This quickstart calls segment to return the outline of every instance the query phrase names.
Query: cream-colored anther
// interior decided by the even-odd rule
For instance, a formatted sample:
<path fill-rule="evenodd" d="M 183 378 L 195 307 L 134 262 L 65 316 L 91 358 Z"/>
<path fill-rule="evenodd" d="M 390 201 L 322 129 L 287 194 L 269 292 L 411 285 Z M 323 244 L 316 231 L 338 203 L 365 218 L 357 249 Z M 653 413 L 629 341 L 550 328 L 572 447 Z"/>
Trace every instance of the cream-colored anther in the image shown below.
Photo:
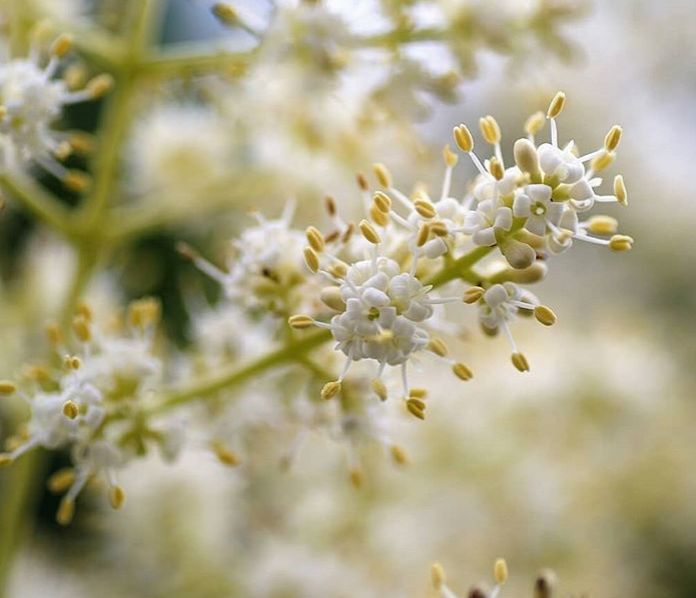
<path fill-rule="evenodd" d="M 604 144 L 605 149 L 607 152 L 611 152 L 615 150 L 618 146 L 620 142 L 622 134 L 622 129 L 619 125 L 614 125 L 609 131 L 605 137 Z"/>
<path fill-rule="evenodd" d="M 459 378 L 464 381 L 467 381 L 473 378 L 473 373 L 470 368 L 461 362 L 456 362 L 458 363 L 453 364 L 452 369 L 453 373 Z"/>
<path fill-rule="evenodd" d="M 380 243 L 381 239 L 379 235 L 372 225 L 366 220 L 362 220 L 359 224 L 359 228 L 364 238 L 369 242 L 376 245 Z"/>
<path fill-rule="evenodd" d="M 387 188 L 391 187 L 392 180 L 391 175 L 389 171 L 385 165 L 381 163 L 375 163 L 373 166 L 373 170 L 378 181 L 380 185 Z"/>
<path fill-rule="evenodd" d="M 468 128 L 463 123 L 453 128 L 453 135 L 456 143 L 459 148 L 463 151 L 468 153 L 473 151 L 474 143 L 473 138 Z"/>
<path fill-rule="evenodd" d="M 511 355 L 511 360 L 514 366 L 518 371 L 522 372 L 526 372 L 530 370 L 528 362 L 523 353 L 516 352 Z"/>
<path fill-rule="evenodd" d="M 562 111 L 564 107 L 566 98 L 565 94 L 561 91 L 558 91 L 550 103 L 547 112 L 547 119 L 556 118 Z"/>
<path fill-rule="evenodd" d="M 482 135 L 487 142 L 494 145 L 500 142 L 501 138 L 501 131 L 497 122 L 493 116 L 488 115 L 479 119 L 479 124 Z"/>

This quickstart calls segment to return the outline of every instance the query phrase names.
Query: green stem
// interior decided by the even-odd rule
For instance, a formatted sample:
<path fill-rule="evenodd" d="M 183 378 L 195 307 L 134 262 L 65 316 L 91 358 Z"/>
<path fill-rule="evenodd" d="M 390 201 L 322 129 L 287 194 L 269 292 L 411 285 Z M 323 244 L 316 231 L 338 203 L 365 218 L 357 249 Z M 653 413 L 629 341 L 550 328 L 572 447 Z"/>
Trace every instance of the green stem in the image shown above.
<path fill-rule="evenodd" d="M 29 211 L 38 218 L 57 231 L 67 235 L 72 231 L 69 222 L 69 210 L 57 202 L 55 198 L 45 191 L 31 179 L 19 173 L 11 175 L 3 172 L 0 176 L 0 186 Z"/>
<path fill-rule="evenodd" d="M 330 333 L 325 329 L 305 335 L 301 338 L 292 340 L 278 349 L 240 366 L 236 365 L 179 389 L 174 389 L 166 393 L 162 401 L 148 410 L 149 414 L 160 413 L 180 405 L 199 399 L 210 397 L 219 391 L 247 381 L 254 376 L 271 368 L 296 361 L 302 356 L 331 339 Z"/>
<path fill-rule="evenodd" d="M 455 279 L 463 279 L 474 284 L 478 284 L 481 278 L 471 269 L 474 265 L 490 253 L 496 246 L 491 247 L 477 247 L 462 256 L 433 276 L 427 283 L 437 287 L 447 283 Z"/>

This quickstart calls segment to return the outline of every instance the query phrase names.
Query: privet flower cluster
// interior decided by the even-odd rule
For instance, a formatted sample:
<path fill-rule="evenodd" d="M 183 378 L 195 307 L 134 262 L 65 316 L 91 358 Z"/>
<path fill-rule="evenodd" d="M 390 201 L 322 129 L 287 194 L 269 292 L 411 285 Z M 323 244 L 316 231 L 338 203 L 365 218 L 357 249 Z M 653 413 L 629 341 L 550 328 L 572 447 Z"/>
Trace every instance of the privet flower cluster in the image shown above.
<path fill-rule="evenodd" d="M 159 305 L 153 300 L 146 299 L 132 303 L 129 309 L 126 322 L 112 322 L 110 329 L 98 327 L 88 306 L 81 305 L 72 322 L 72 338 L 65 339 L 56 325 L 48 326 L 48 336 L 52 351 L 47 362 L 27 366 L 22 382 L 0 381 L 0 393 L 7 395 L 17 393 L 29 407 L 31 415 L 27 425 L 16 435 L 6 440 L 8 452 L 0 453 L 0 466 L 8 465 L 30 450 L 39 447 L 50 449 L 69 449 L 74 466 L 55 473 L 49 481 L 49 488 L 56 493 L 65 493 L 57 514 L 58 523 L 67 524 L 72 520 L 76 497 L 90 480 L 98 479 L 106 483 L 109 501 L 114 508 L 120 508 L 125 498 L 124 490 L 117 484 L 116 472 L 134 457 L 145 452 L 145 442 L 157 443 L 165 456 L 173 457 L 178 451 L 181 436 L 173 428 L 163 432 L 148 428 L 132 414 L 142 405 L 145 393 L 152 389 L 161 376 L 163 364 L 153 351 L 154 329 L 159 317 Z"/>
<path fill-rule="evenodd" d="M 517 315 L 532 314 L 543 326 L 556 323 L 555 313 L 522 285 L 543 278 L 549 257 L 567 250 L 577 240 L 605 246 L 615 251 L 630 250 L 633 239 L 618 233 L 616 219 L 602 215 L 580 220 L 580 216 L 601 203 L 627 204 L 627 192 L 621 175 L 615 176 L 612 196 L 596 193 L 603 180 L 597 175 L 612 163 L 621 135 L 621 127 L 612 126 L 601 148 L 579 157 L 573 140 L 560 146 L 556 121 L 565 103 L 564 93 L 558 92 L 545 115 L 537 113 L 526 122 L 527 137 L 514 142 L 515 166 L 504 166 L 500 128 L 492 115 L 480 119 L 481 134 L 492 149 L 492 155 L 483 161 L 474 152 L 474 139 L 465 124 L 453 129 L 457 146 L 471 158 L 479 173 L 463 197 L 454 197 L 451 188 L 452 172 L 459 158 L 447 146 L 444 151 L 446 169 L 440 195 L 433 197 L 420 187 L 409 197 L 394 186 L 386 166 L 377 163 L 375 173 L 382 189 L 370 195 L 366 181 L 361 180 L 367 217 L 355 225 L 334 217 L 333 230 L 324 236 L 316 227 L 307 228 L 304 254 L 307 267 L 326 282 L 319 296 L 326 309 L 316 313 L 291 316 L 289 323 L 296 330 L 314 326 L 330 331 L 337 350 L 345 355 L 345 364 L 337 380 L 327 383 L 321 394 L 327 399 L 337 395 L 352 364 L 366 360 L 377 363 L 372 385 L 378 397 L 387 398 L 382 376 L 386 367 L 399 367 L 403 384 L 402 397 L 412 415 L 424 418 L 425 402 L 409 390 L 407 364 L 424 352 L 449 361 L 456 376 L 466 381 L 473 376 L 468 366 L 450 358 L 444 341 L 433 333 L 444 326 L 435 308 L 448 303 L 475 305 L 483 331 L 493 336 L 501 330 L 510 344 L 512 364 L 521 372 L 529 371 L 528 360 L 518 348 L 510 329 Z M 459 277 L 475 284 L 463 292 L 442 294 L 438 287 Z M 493 261 L 493 274 L 486 276 L 472 266 L 486 255 Z M 546 119 L 550 125 L 550 142 L 537 144 L 536 138 Z"/>
<path fill-rule="evenodd" d="M 62 163 L 73 151 L 87 151 L 91 141 L 83 134 L 57 131 L 53 129 L 55 122 L 62 116 L 64 108 L 69 105 L 99 98 L 112 87 L 112 77 L 107 74 L 98 75 L 85 83 L 85 71 L 75 64 L 73 68 L 66 68 L 65 61 L 73 45 L 72 36 L 64 34 L 57 37 L 46 52 L 41 41 L 47 33 L 40 25 L 34 35 L 35 39 L 29 58 L 16 58 L 0 64 L 0 170 L 23 168 L 33 162 L 39 165 L 59 179 L 70 189 L 80 192 L 87 188 L 89 180 L 86 174 L 78 170 L 67 169 Z"/>

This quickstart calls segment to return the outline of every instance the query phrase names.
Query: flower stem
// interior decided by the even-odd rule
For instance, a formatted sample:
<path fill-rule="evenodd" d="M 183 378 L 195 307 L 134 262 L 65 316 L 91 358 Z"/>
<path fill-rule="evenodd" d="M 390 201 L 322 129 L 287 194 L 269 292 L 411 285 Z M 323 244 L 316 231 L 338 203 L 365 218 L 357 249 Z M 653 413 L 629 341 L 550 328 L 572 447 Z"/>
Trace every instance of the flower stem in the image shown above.
<path fill-rule="evenodd" d="M 292 340 L 281 347 L 243 365 L 236 365 L 210 376 L 205 377 L 187 385 L 180 389 L 173 389 L 165 393 L 163 400 L 146 411 L 150 414 L 160 413 L 169 410 L 174 407 L 200 399 L 208 398 L 221 390 L 226 389 L 244 382 L 256 375 L 275 367 L 296 361 L 310 351 L 331 339 L 331 334 L 325 330 L 320 330 Z"/>

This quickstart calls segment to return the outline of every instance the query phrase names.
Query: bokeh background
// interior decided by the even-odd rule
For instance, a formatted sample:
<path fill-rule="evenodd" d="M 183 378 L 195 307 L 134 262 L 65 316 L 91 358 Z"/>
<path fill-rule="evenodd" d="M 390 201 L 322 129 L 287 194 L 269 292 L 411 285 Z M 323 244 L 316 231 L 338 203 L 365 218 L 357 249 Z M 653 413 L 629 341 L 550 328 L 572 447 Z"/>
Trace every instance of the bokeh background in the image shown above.
<path fill-rule="evenodd" d="M 370 84 L 375 109 L 358 114 L 371 72 L 359 60 L 350 76 L 311 70 L 317 55 L 279 62 L 272 57 L 293 52 L 277 31 L 262 66 L 221 82 L 214 75 L 165 83 L 153 80 L 142 99 L 123 157 L 123 200 L 172 215 L 164 224 L 133 237 L 89 287 L 92 300 L 117 303 L 149 293 L 162 297 L 168 337 L 184 352 L 204 327 L 201 311 L 214 310 L 219 293 L 175 254 L 174 243 L 182 238 L 212 251 L 247 223 L 244 211 L 252 206 L 277 215 L 289 196 L 298 197 L 298 223 L 317 217 L 323 194 L 335 195 L 348 212 L 356 197 L 354 175 L 377 160 L 388 164 L 405 189 L 422 180 L 434 187 L 442 174 L 438 155 L 454 124 L 494 113 L 508 141 L 521 134 L 525 118 L 562 88 L 569 99 L 560 123 L 563 139 L 574 138 L 581 148 L 595 148 L 613 123 L 622 124 L 624 135 L 615 167 L 628 183 L 630 207 L 609 209 L 636 242 L 632 252 L 621 255 L 582 246 L 556 259 L 537 293 L 559 313 L 559 323 L 549 331 L 524 322 L 517 334 L 533 367 L 524 377 L 509 366 L 505 343 L 477 336 L 473 320 L 460 347 L 477 376 L 456 391 L 429 366 L 418 374 L 436 397 L 425 423 L 396 418 L 393 434 L 411 455 L 408 468 L 395 468 L 375 453 L 361 490 L 346 483 L 345 454 L 326 434 L 311 434 L 291 472 L 279 471 L 276 431 L 257 424 L 246 437 L 248 461 L 234 471 L 223 469 L 206 451 L 190 448 L 179 462 L 165 466 L 155 457 L 132 465 L 122 477 L 129 501 L 117 514 L 87 498 L 74 525 L 64 530 L 52 522 L 56 499 L 44 493 L 41 476 L 23 481 L 32 488 L 17 550 L 1 555 L 8 570 L 6 597 L 306 597 L 428 596 L 428 565 L 440 560 L 460 593 L 489 573 L 494 558 L 505 555 L 512 574 L 505 596 L 531 596 L 531 580 L 542 566 L 555 570 L 563 595 L 693 598 L 696 594 L 696 368 L 696 234 L 696 202 L 691 187 L 696 146 L 696 12 L 691 0 L 597 2 L 584 4 L 555 30 L 543 30 L 506 48 L 506 30 L 475 48 L 469 63 L 457 63 L 432 44 L 416 44 L 406 52 L 439 75 L 453 69 L 462 75 L 457 92 L 409 94 L 401 77 Z M 70 250 L 9 199 L 0 219 L 0 374 L 11 377 L 40 341 L 37 325 L 53 313 L 74 260 Z M 237 50 L 255 44 L 254 36 L 220 26 L 203 1 L 171 0 L 163 12 L 159 44 L 208 44 Z M 345 0 L 328 3 L 360 31 L 378 27 L 374 2 Z M 180 147 L 197 166 L 173 181 L 175 170 L 157 161 L 172 146 Z M 43 0 L 36 5 L 59 22 L 84 18 L 71 1 Z M 65 119 L 88 130 L 97 126 L 99 106 L 72 110 Z M 527 9 L 529 1 L 498 2 L 486 17 L 494 26 L 503 11 Z M 274 17 L 260 3 L 245 3 L 262 28 Z M 13 498 L 5 488 L 12 472 L 0 472 L 0 514 Z M 65 455 L 41 455 L 44 474 L 65 462 Z M 2 435 L 9 433 L 11 408 L 4 408 Z M 108 27 L 115 4 L 99 12 Z"/>

